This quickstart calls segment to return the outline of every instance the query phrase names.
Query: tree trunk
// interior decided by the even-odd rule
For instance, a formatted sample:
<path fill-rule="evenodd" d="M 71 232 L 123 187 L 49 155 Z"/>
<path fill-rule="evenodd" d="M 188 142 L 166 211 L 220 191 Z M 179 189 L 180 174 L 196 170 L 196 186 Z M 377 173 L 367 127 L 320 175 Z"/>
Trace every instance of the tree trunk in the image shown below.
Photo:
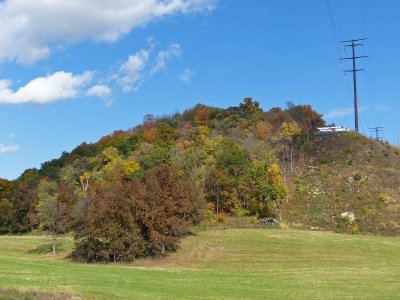
<path fill-rule="evenodd" d="M 291 145 L 290 148 L 290 172 L 294 171 L 293 170 L 293 145 Z"/>
<path fill-rule="evenodd" d="M 219 196 L 218 193 L 216 199 L 217 197 L 217 204 L 216 208 L 217 216 L 217 220 L 218 222 L 219 210 Z"/>
<path fill-rule="evenodd" d="M 55 255 L 56 255 L 56 239 L 57 238 L 53 237 L 52 250 L 52 254 Z"/>

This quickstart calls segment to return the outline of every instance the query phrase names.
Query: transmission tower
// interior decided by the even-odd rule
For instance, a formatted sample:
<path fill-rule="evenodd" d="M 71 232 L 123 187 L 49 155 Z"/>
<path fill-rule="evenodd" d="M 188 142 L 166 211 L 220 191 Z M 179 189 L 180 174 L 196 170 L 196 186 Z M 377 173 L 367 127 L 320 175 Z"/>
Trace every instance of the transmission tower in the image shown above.
<path fill-rule="evenodd" d="M 353 74 L 353 79 L 354 99 L 354 103 L 355 125 L 355 131 L 359 132 L 358 117 L 358 109 L 357 88 L 357 82 L 356 73 L 359 71 L 364 71 L 364 69 L 357 69 L 356 66 L 356 60 L 361 58 L 365 58 L 368 56 L 356 56 L 355 51 L 356 47 L 364 44 L 357 42 L 362 41 L 367 39 L 365 38 L 361 38 L 363 39 L 354 39 L 346 41 L 342 41 L 339 43 L 346 43 L 348 44 L 343 47 L 352 47 L 352 57 L 340 58 L 341 62 L 343 60 L 347 60 L 351 59 L 353 67 L 352 70 L 345 70 L 345 72 L 352 72 Z"/>
<path fill-rule="evenodd" d="M 375 132 L 376 138 L 374 138 L 378 141 L 379 141 L 384 137 L 380 136 L 379 137 L 379 132 L 381 132 L 384 127 L 376 126 L 378 127 L 369 128 L 370 130 Z"/>

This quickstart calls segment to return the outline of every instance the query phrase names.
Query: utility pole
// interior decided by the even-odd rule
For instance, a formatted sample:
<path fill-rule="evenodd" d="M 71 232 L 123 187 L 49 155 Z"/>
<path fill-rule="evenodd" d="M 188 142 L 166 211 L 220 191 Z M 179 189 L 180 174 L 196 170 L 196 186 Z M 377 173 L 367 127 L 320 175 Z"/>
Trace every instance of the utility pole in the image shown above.
<path fill-rule="evenodd" d="M 380 136 L 379 137 L 379 132 L 381 132 L 384 127 L 376 126 L 378 127 L 370 128 L 369 129 L 375 132 L 376 136 L 376 141 L 379 141 L 384 137 Z"/>
<path fill-rule="evenodd" d="M 353 74 L 353 81 L 354 99 L 354 103 L 355 125 L 355 131 L 359 132 L 358 117 L 358 108 L 357 89 L 357 85 L 356 72 L 365 70 L 363 69 L 357 69 L 356 66 L 356 60 L 361 58 L 365 58 L 368 56 L 356 56 L 355 52 L 355 48 L 364 44 L 360 43 L 356 43 L 356 42 L 366 40 L 366 38 L 361 38 L 363 39 L 354 39 L 346 41 L 342 41 L 339 43 L 346 43 L 348 44 L 343 47 L 352 47 L 352 57 L 340 58 L 341 61 L 351 59 L 353 67 L 352 70 L 345 70 L 345 72 L 352 72 Z"/>

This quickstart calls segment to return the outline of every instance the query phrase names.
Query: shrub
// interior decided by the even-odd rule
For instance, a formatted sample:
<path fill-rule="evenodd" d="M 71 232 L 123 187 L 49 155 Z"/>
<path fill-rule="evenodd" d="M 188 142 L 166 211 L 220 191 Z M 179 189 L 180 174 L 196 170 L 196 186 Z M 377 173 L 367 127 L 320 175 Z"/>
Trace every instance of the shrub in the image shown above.
<path fill-rule="evenodd" d="M 360 230 L 359 226 L 358 225 L 354 225 L 353 227 L 352 225 L 351 232 L 353 234 L 357 234 Z"/>
<path fill-rule="evenodd" d="M 344 154 L 351 154 L 352 152 L 352 147 L 347 147 L 343 149 L 342 152 Z"/>
<path fill-rule="evenodd" d="M 257 217 L 253 216 L 251 217 L 250 218 L 250 223 L 252 224 L 256 224 L 257 222 Z"/>
<path fill-rule="evenodd" d="M 222 212 L 218 214 L 218 220 L 216 220 L 220 223 L 222 223 L 226 222 L 227 218 L 227 215 L 223 212 Z"/>
<path fill-rule="evenodd" d="M 363 177 L 364 176 L 360 173 L 357 173 L 353 176 L 355 180 L 361 180 Z"/>
<path fill-rule="evenodd" d="M 339 216 L 337 217 L 336 218 L 336 227 L 339 229 L 346 227 L 349 223 L 349 219 L 345 217 Z"/>
<path fill-rule="evenodd" d="M 381 195 L 378 197 L 378 201 L 381 203 L 387 203 L 388 201 L 388 199 L 383 195 Z"/>
<path fill-rule="evenodd" d="M 332 158 L 330 157 L 325 157 L 323 158 L 322 158 L 320 162 L 322 163 L 320 164 L 328 164 L 332 163 Z"/>
<path fill-rule="evenodd" d="M 245 217 L 250 215 L 250 211 L 245 209 L 234 209 L 233 213 L 235 217 Z"/>
<path fill-rule="evenodd" d="M 351 166 L 353 163 L 353 161 L 352 160 L 348 160 L 347 163 L 347 165 Z"/>
<path fill-rule="evenodd" d="M 303 182 L 300 177 L 297 177 L 295 182 L 296 184 L 296 190 L 301 193 L 302 191 L 303 193 L 304 187 L 304 186 Z"/>

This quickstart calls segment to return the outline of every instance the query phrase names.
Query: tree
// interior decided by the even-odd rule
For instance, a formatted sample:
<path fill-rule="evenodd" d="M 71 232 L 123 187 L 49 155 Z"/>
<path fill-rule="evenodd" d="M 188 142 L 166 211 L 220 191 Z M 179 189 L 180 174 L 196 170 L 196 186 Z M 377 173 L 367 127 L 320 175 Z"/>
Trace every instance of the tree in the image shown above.
<path fill-rule="evenodd" d="M 301 133 L 301 129 L 300 128 L 296 122 L 292 122 L 288 123 L 285 122 L 281 125 L 280 132 L 283 138 L 288 144 L 289 152 L 288 150 L 289 168 L 290 172 L 294 171 L 293 170 L 294 162 L 294 145 L 296 136 L 297 136 Z M 285 160 L 285 150 L 283 154 L 284 155 L 283 159 L 283 163 Z"/>
<path fill-rule="evenodd" d="M 194 118 L 194 122 L 198 125 L 207 126 L 208 124 L 210 113 L 208 107 L 204 107 L 197 110 L 195 115 Z"/>
<path fill-rule="evenodd" d="M 89 186 L 90 180 L 90 176 L 91 176 L 89 172 L 85 172 L 79 177 L 83 194 L 84 194 L 84 198 L 86 198 L 87 192 L 87 190 Z"/>
<path fill-rule="evenodd" d="M 58 188 L 55 182 L 51 181 L 47 178 L 43 178 L 40 182 L 38 186 L 38 197 L 39 201 L 36 207 L 39 222 L 39 227 L 47 230 L 51 233 L 52 237 L 52 247 L 53 255 L 57 254 L 56 253 L 56 247 L 57 233 L 64 231 L 60 228 L 61 226 L 61 220 L 65 212 L 65 204 L 58 201 Z"/>
<path fill-rule="evenodd" d="M 273 126 L 269 123 L 265 121 L 261 121 L 257 123 L 256 128 L 257 133 L 259 138 L 262 140 L 266 140 L 267 138 L 270 134 L 272 132 Z"/>
<path fill-rule="evenodd" d="M 76 253 L 88 261 L 112 261 L 115 263 L 118 261 L 130 261 L 141 255 L 143 250 L 143 241 L 133 213 L 134 205 L 129 189 L 124 188 L 124 185 L 120 182 L 109 182 L 105 181 L 93 186 L 88 195 L 89 204 L 83 226 L 76 231 L 75 238 L 77 242 Z"/>
<path fill-rule="evenodd" d="M 248 166 L 249 160 L 249 154 L 231 139 L 225 138 L 219 143 L 219 147 L 216 151 L 216 158 L 217 168 L 223 171 L 229 180 L 237 183 L 240 179 L 246 172 Z"/>
<path fill-rule="evenodd" d="M 135 192 L 131 193 L 137 204 L 137 217 L 141 231 L 147 246 L 148 253 L 154 255 L 163 254 L 167 251 L 175 250 L 180 237 L 187 232 L 189 226 L 199 219 L 199 210 L 195 202 L 197 199 L 195 191 L 195 187 L 189 180 L 179 178 L 177 169 L 171 165 L 166 164 L 162 164 L 150 172 L 147 177 L 145 183 L 145 192 L 142 187 L 138 192 L 139 183 L 133 186 Z"/>
<path fill-rule="evenodd" d="M 143 125 L 143 138 L 146 142 L 151 143 L 154 141 L 157 135 L 157 127 L 156 127 L 154 122 L 152 121 L 146 121 Z"/>
<path fill-rule="evenodd" d="M 38 170 L 34 169 L 28 169 L 19 177 L 15 183 L 15 186 L 10 194 L 9 200 L 13 203 L 14 211 L 12 220 L 13 226 L 13 231 L 22 232 L 26 232 L 33 228 L 33 224 L 36 224 L 36 214 L 34 210 L 38 200 L 37 193 L 37 188 L 40 178 Z"/>
<path fill-rule="evenodd" d="M 274 163 L 270 165 L 269 165 L 267 169 L 268 182 L 269 186 L 269 197 L 275 204 L 275 206 L 279 216 L 280 221 L 281 219 L 281 210 L 283 202 L 283 198 L 285 197 L 286 193 L 286 191 L 282 183 L 281 170 L 278 164 Z"/>
<path fill-rule="evenodd" d="M 0 200 L 0 234 L 7 233 L 11 231 L 12 230 L 12 226 L 13 208 L 12 202 L 5 198 L 4 198 Z"/>
<path fill-rule="evenodd" d="M 252 101 L 254 100 L 250 97 L 246 97 L 248 98 L 244 98 L 243 102 L 239 105 L 241 111 L 246 114 L 251 114 L 258 110 L 259 110 L 259 102 L 257 101 Z"/>

